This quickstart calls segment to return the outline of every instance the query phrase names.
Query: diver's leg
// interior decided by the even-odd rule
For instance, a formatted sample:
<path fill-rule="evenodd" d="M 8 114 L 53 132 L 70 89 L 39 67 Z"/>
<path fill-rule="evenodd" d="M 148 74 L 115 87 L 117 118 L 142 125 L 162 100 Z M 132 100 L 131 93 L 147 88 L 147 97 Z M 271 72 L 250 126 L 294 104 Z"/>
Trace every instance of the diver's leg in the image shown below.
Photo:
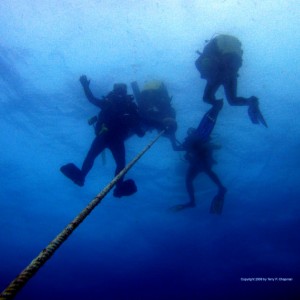
<path fill-rule="evenodd" d="M 218 187 L 218 192 L 214 197 L 211 203 L 210 212 L 210 213 L 215 214 L 221 214 L 223 209 L 225 195 L 227 191 L 227 190 L 222 184 L 220 180 L 216 174 L 210 168 L 206 168 L 205 171 L 205 172 Z"/>
<path fill-rule="evenodd" d="M 116 139 L 116 140 L 110 142 L 109 147 L 109 148 L 111 151 L 114 159 L 116 163 L 115 175 L 117 175 L 125 166 L 125 148 L 124 141 L 120 139 Z M 117 187 L 120 186 L 123 181 L 123 180 L 124 175 L 117 183 L 116 185 Z"/>
<path fill-rule="evenodd" d="M 119 139 L 117 140 L 111 141 L 109 148 L 111 151 L 113 156 L 116 163 L 116 167 L 115 174 L 116 175 L 122 170 L 124 169 L 125 165 L 125 149 L 124 140 Z M 124 175 L 116 182 L 116 187 L 113 192 L 114 197 L 118 197 L 119 198 L 123 196 L 127 196 L 131 195 L 137 191 L 136 185 L 135 185 L 134 181 L 130 179 L 125 181 L 124 180 Z"/>
<path fill-rule="evenodd" d="M 190 206 L 195 206 L 195 195 L 193 182 L 197 175 L 198 175 L 199 171 L 195 167 L 189 166 L 188 170 L 186 174 L 186 187 L 187 191 L 190 201 L 188 204 Z"/>
<path fill-rule="evenodd" d="M 206 84 L 203 96 L 203 101 L 210 104 L 214 105 L 215 104 L 217 100 L 215 97 L 215 95 L 217 91 L 221 84 L 220 83 L 218 80 L 208 80 Z"/>
<path fill-rule="evenodd" d="M 239 106 L 248 106 L 248 114 L 252 123 L 257 124 L 262 123 L 265 127 L 269 127 L 268 126 L 259 108 L 259 102 L 257 97 L 253 96 L 249 97 L 250 98 L 238 97 L 236 96 L 237 90 L 237 76 L 235 75 L 228 79 L 224 84 L 224 86 L 226 97 L 230 105 Z"/>
<path fill-rule="evenodd" d="M 209 168 L 206 167 L 205 170 L 205 172 L 216 185 L 218 186 L 219 190 L 219 194 L 225 194 L 226 190 L 226 188 L 224 187 L 216 173 Z"/>
<path fill-rule="evenodd" d="M 187 208 L 191 208 L 196 206 L 195 201 L 194 189 L 193 182 L 200 170 L 191 165 L 189 165 L 189 167 L 187 171 L 185 181 L 186 179 L 186 187 L 187 191 L 190 201 L 186 203 L 173 206 L 172 208 L 171 206 L 171 210 L 176 211 L 180 211 Z"/>
<path fill-rule="evenodd" d="M 216 123 L 218 115 L 223 106 L 223 101 L 216 101 L 216 105 L 215 103 L 212 108 L 207 112 L 205 114 L 202 118 L 196 130 L 196 133 L 199 139 L 203 142 L 204 142 L 208 141 Z"/>
<path fill-rule="evenodd" d="M 241 97 L 237 97 L 237 75 L 233 75 L 224 82 L 223 87 L 224 85 L 225 94 L 229 104 L 233 106 L 249 106 L 252 102 L 252 98 L 254 97 L 247 98 Z"/>
<path fill-rule="evenodd" d="M 83 163 L 81 170 L 83 176 L 86 177 L 86 176 L 89 172 L 93 166 L 95 160 L 98 155 L 105 149 L 106 145 L 104 138 L 101 136 L 97 136 L 94 140 Z"/>

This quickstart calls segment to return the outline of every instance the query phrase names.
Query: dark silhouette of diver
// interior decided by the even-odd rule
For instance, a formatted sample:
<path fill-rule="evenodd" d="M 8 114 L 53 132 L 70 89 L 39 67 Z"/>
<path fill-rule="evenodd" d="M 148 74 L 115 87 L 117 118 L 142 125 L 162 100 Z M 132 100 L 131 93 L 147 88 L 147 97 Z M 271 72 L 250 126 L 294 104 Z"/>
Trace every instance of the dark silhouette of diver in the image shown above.
<path fill-rule="evenodd" d="M 203 96 L 203 101 L 212 105 L 219 100 L 214 96 L 221 85 L 223 86 L 228 103 L 234 106 L 248 106 L 248 114 L 252 123 L 257 124 L 261 123 L 266 127 L 268 127 L 264 118 L 259 109 L 259 105 L 258 98 L 254 96 L 247 98 L 237 96 L 237 85 L 238 71 L 242 64 L 242 57 L 243 53 L 240 41 L 235 37 L 228 35 L 218 35 L 210 40 L 206 46 L 205 46 L 203 51 L 198 58 L 195 63 L 196 67 L 200 73 L 202 78 L 207 80 Z"/>
<path fill-rule="evenodd" d="M 80 186 L 84 185 L 85 178 L 91 169 L 97 156 L 106 148 L 110 150 L 116 163 L 115 176 L 125 167 L 125 148 L 124 141 L 129 137 L 131 133 L 135 133 L 142 138 L 144 132 L 140 127 L 137 107 L 133 100 L 133 96 L 127 94 L 127 88 L 126 84 L 114 84 L 113 90 L 107 96 L 100 99 L 96 98 L 92 93 L 89 86 L 90 82 L 85 75 L 80 77 L 80 82 L 83 88 L 88 101 L 101 109 L 97 117 L 93 118 L 95 123 L 94 126 L 96 136 L 82 165 L 81 170 L 71 163 L 60 168 L 63 174 L 69 178 L 75 183 Z M 114 192 L 114 197 L 119 197 L 131 195 L 137 191 L 134 181 L 130 179 L 125 181 L 121 178 L 117 183 Z"/>
<path fill-rule="evenodd" d="M 145 131 L 151 131 L 154 129 L 160 132 L 160 131 L 165 130 L 164 136 L 170 139 L 173 149 L 176 144 L 176 138 L 175 134 L 177 129 L 176 114 L 175 110 L 172 106 L 172 97 L 170 97 L 166 87 L 162 81 L 156 80 L 152 80 L 145 83 L 141 91 L 137 82 L 132 82 L 131 84 L 135 98 L 138 104 L 138 109 L 141 120 L 141 123 Z"/>
<path fill-rule="evenodd" d="M 197 129 L 193 128 L 188 128 L 188 134 L 184 142 L 176 147 L 175 150 L 180 151 L 186 151 L 185 158 L 189 163 L 185 181 L 186 183 L 186 187 L 189 197 L 189 202 L 172 207 L 173 210 L 183 210 L 181 209 L 196 207 L 193 182 L 199 173 L 203 172 L 208 175 L 211 180 L 215 183 L 218 188 L 218 192 L 212 202 L 210 212 L 219 214 L 222 212 L 224 197 L 227 190 L 223 185 L 216 173 L 212 170 L 212 166 L 215 162 L 212 156 L 213 149 L 218 149 L 220 148 L 210 142 L 210 135 L 215 125 L 219 113 L 223 105 L 223 101 L 218 101 L 203 117 Z"/>

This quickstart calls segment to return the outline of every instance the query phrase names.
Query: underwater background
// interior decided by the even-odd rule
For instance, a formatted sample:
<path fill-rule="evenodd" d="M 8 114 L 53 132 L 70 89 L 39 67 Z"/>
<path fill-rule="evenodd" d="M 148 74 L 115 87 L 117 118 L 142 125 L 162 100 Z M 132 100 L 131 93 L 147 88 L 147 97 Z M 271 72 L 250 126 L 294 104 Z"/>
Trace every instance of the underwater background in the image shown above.
<path fill-rule="evenodd" d="M 226 101 L 213 133 L 213 141 L 223 147 L 214 153 L 218 164 L 213 167 L 228 190 L 222 215 L 209 215 L 210 203 L 216 192 L 214 184 L 202 173 L 195 181 L 197 208 L 174 213 L 170 207 L 187 201 L 184 178 L 187 165 L 181 154 L 174 152 L 168 140 L 162 136 L 127 174 L 136 181 L 138 192 L 132 196 L 118 199 L 109 194 L 17 295 L 16 299 L 296 299 L 300 296 L 300 210 L 299 99 L 300 41 L 299 26 L 300 6 L 297 0 L 266 0 L 262 1 L 220 0 L 209 1 L 93 0 L 84 1 L 72 0 L 1 0 L 0 7 L 0 171 L 0 291 L 4 289 L 101 190 L 113 177 L 115 165 L 109 151 L 105 152 L 106 158 L 99 156 L 82 189 L 60 174 L 60 166 L 71 161 L 80 166 L 95 136 L 87 120 L 99 111 L 86 100 L 78 79 L 84 73 L 91 79 L 91 89 L 98 98 L 108 93 L 116 82 L 130 83 L 136 80 L 141 87 L 147 80 L 163 80 L 173 98 L 172 103 L 177 112 L 178 129 L 177 138 L 182 142 L 188 128 L 197 125 L 203 115 L 210 107 L 201 100 L 205 83 L 195 68 L 196 50 L 202 50 L 206 40 L 219 33 L 233 34 L 241 40 L 244 52 L 243 65 L 239 73 L 238 95 L 259 97 L 261 109 L 270 128 L 251 124 L 245 107 L 231 107 Z M 133 135 L 126 143 L 128 163 L 158 134 L 154 130 L 141 139 Z M 218 98 L 224 97 L 223 89 L 219 89 Z"/>

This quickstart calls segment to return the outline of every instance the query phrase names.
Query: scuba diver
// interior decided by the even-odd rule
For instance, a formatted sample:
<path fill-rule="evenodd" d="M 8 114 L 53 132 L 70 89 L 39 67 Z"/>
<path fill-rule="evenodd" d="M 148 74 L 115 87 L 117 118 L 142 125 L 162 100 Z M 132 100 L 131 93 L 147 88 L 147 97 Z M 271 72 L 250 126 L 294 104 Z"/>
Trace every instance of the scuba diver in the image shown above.
<path fill-rule="evenodd" d="M 176 138 L 175 133 L 177 129 L 176 114 L 174 109 L 171 104 L 172 99 L 169 95 L 166 87 L 164 83 L 160 81 L 155 80 L 146 82 L 141 92 L 137 83 L 138 82 L 132 82 L 131 84 L 134 95 L 138 105 L 138 109 L 141 121 L 142 126 L 145 131 L 150 131 L 154 129 L 160 132 L 160 131 L 165 130 L 165 136 L 170 139 L 173 148 L 176 147 Z"/>
<path fill-rule="evenodd" d="M 141 128 L 139 122 L 139 117 L 136 105 L 133 100 L 133 96 L 127 94 L 127 85 L 122 83 L 114 84 L 113 89 L 107 96 L 101 99 L 95 98 L 90 89 L 90 82 L 84 74 L 79 79 L 88 101 L 101 109 L 97 117 L 91 118 L 91 123 L 94 123 L 95 134 L 96 136 L 80 169 L 72 163 L 67 164 L 61 167 L 61 172 L 79 186 L 83 186 L 87 175 L 91 169 L 97 156 L 106 148 L 110 150 L 116 163 L 115 176 L 125 167 L 125 147 L 124 142 L 132 132 L 141 137 L 146 133 Z M 130 179 L 126 180 L 122 177 L 117 183 L 113 193 L 115 197 L 129 196 L 137 191 L 134 181 Z"/>
<path fill-rule="evenodd" d="M 203 117 L 197 129 L 193 128 L 189 128 L 187 134 L 188 134 L 184 142 L 176 146 L 175 150 L 180 151 L 186 151 L 185 158 L 189 163 L 189 166 L 185 177 L 186 187 L 189 198 L 189 202 L 171 207 L 171 209 L 175 211 L 179 211 L 186 208 L 191 208 L 196 206 L 193 182 L 199 173 L 204 172 L 215 184 L 218 188 L 218 193 L 213 199 L 210 209 L 210 213 L 221 214 L 223 209 L 224 197 L 227 190 L 223 185 L 216 173 L 212 170 L 212 166 L 215 162 L 212 156 L 213 150 L 221 148 L 210 142 L 210 135 L 215 125 L 219 113 L 223 105 L 223 101 L 218 101 Z"/>
<path fill-rule="evenodd" d="M 254 96 L 247 98 L 241 97 L 237 97 L 237 85 L 238 71 L 242 64 L 242 59 L 243 51 L 241 48 L 241 42 L 235 37 L 228 35 L 218 35 L 210 40 L 204 48 L 203 53 L 197 52 L 200 55 L 195 62 L 195 66 L 200 73 L 202 78 L 206 79 L 207 81 L 203 97 L 203 101 L 212 105 L 218 101 L 215 96 L 216 93 L 220 86 L 223 85 L 228 103 L 234 106 L 248 106 L 248 114 L 252 123 L 257 124 L 261 123 L 266 127 L 268 127 L 264 118 L 259 109 L 259 103 L 258 98 Z"/>

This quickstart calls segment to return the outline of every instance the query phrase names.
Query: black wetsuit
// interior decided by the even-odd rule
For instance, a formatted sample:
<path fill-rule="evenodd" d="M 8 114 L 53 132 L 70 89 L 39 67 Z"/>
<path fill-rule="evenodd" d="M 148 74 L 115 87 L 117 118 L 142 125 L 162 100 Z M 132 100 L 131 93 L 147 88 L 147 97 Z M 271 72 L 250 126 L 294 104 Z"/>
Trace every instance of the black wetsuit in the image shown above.
<path fill-rule="evenodd" d="M 239 106 L 250 105 L 252 102 L 252 97 L 247 98 L 241 97 L 237 97 L 237 85 L 238 71 L 242 64 L 242 57 L 235 53 L 230 53 L 222 54 L 219 52 L 216 39 L 212 39 L 205 47 L 200 59 L 205 58 L 209 60 L 209 64 L 210 66 L 209 70 L 206 70 L 206 74 L 201 76 L 207 80 L 207 81 L 203 96 L 203 100 L 208 103 L 213 104 L 217 101 L 215 95 L 220 86 L 223 85 L 226 97 L 230 105 Z M 196 60 L 196 66 L 200 72 L 199 67 Z"/>
<path fill-rule="evenodd" d="M 189 166 L 186 175 L 186 187 L 190 200 L 190 202 L 186 204 L 186 207 L 190 207 L 195 206 L 195 197 L 193 183 L 194 180 L 199 173 L 204 172 L 208 175 L 213 182 L 217 185 L 219 189 L 219 193 L 224 193 L 225 189 L 215 172 L 212 171 L 212 166 L 214 162 L 212 155 L 213 149 L 216 148 L 214 145 L 209 142 L 211 133 L 214 127 L 219 113 L 223 105 L 216 105 L 208 111 L 203 117 L 200 122 L 198 127 L 189 132 L 187 137 L 183 143 L 174 150 L 181 151 L 186 151 L 185 158 L 189 163 Z"/>
<path fill-rule="evenodd" d="M 131 133 L 135 133 L 142 137 L 144 134 L 139 125 L 139 117 L 136 104 L 133 101 L 133 97 L 128 95 L 118 95 L 113 91 L 104 98 L 102 99 L 98 99 L 93 96 L 88 85 L 83 86 L 84 90 L 87 97 L 90 102 L 100 108 L 101 110 L 98 116 L 98 120 L 95 127 L 95 132 L 96 136 L 84 161 L 81 170 L 84 179 L 91 169 L 97 156 L 106 148 L 110 150 L 116 163 L 115 174 L 118 174 L 125 166 L 125 147 L 124 142 L 126 138 L 128 138 Z M 117 187 L 122 184 L 123 178 L 117 182 Z"/>
<path fill-rule="evenodd" d="M 189 166 L 186 175 L 186 186 L 190 201 L 193 206 L 195 203 L 194 189 L 193 182 L 199 173 L 203 172 L 207 174 L 214 183 L 218 186 L 219 190 L 223 190 L 224 188 L 221 182 L 216 173 L 212 171 L 212 166 L 214 162 L 212 155 L 213 150 L 214 146 L 208 142 L 204 144 L 197 135 L 192 134 L 187 138 L 183 144 L 182 143 L 183 148 L 186 152 L 185 158 L 189 161 Z"/>

